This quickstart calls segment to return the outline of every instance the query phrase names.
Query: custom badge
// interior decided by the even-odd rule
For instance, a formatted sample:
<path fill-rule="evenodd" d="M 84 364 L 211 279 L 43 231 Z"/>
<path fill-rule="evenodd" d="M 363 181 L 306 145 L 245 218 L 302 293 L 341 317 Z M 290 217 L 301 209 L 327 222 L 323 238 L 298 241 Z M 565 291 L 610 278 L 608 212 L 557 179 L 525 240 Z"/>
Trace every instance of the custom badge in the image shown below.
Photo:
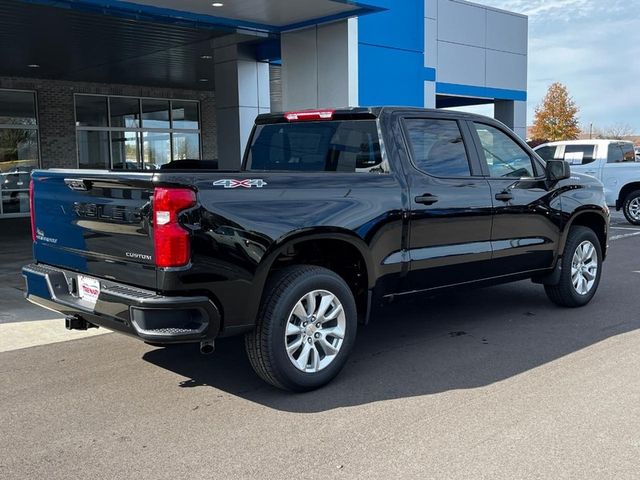
<path fill-rule="evenodd" d="M 213 182 L 213 186 L 221 186 L 225 188 L 231 188 L 231 189 L 240 187 L 243 188 L 253 188 L 251 187 L 261 188 L 268 184 L 262 179 L 244 179 L 240 180 L 234 179 L 221 179 Z"/>

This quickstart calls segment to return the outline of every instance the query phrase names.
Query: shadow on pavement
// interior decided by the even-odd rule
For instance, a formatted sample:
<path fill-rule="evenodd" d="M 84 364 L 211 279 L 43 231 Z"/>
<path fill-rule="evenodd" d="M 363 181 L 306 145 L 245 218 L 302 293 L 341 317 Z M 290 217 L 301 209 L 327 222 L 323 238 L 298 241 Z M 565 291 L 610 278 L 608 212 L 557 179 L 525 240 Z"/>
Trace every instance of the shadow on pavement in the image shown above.
<path fill-rule="evenodd" d="M 548 301 L 541 287 L 525 282 L 428 298 L 405 300 L 382 308 L 370 325 L 359 329 L 355 350 L 342 373 L 329 385 L 317 391 L 298 395 L 279 391 L 263 383 L 253 372 L 245 356 L 242 338 L 220 339 L 214 356 L 202 357 L 194 345 L 180 346 L 146 352 L 144 360 L 189 378 L 180 387 L 210 386 L 257 403 L 282 411 L 309 413 L 391 399 L 434 394 L 451 390 L 480 387 L 504 380 L 584 348 L 605 339 L 640 327 L 635 302 L 626 301 L 634 296 L 640 284 L 639 276 L 632 281 L 604 282 L 591 304 L 583 309 L 564 309 L 555 306 Z"/>

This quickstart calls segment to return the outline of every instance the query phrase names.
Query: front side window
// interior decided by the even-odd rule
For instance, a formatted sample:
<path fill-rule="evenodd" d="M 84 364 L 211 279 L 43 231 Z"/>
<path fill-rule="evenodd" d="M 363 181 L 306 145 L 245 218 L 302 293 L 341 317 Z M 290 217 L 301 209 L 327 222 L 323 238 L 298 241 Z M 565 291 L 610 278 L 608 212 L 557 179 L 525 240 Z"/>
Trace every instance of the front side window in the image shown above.
<path fill-rule="evenodd" d="M 480 139 L 482 149 L 489 172 L 490 177 L 496 178 L 511 177 L 517 178 L 528 177 L 535 177 L 535 171 L 529 154 L 508 135 L 495 127 L 489 125 L 474 122 L 475 128 Z"/>
<path fill-rule="evenodd" d="M 565 145 L 564 156 L 564 160 L 572 164 L 578 165 L 592 163 L 595 159 L 595 145 L 578 145 L 571 144 Z"/>
<path fill-rule="evenodd" d="M 346 172 L 375 172 L 380 173 L 382 160 L 376 124 L 375 120 L 346 120 L 342 121 L 323 121 L 260 125 L 256 126 L 247 155 L 246 170 L 255 171 L 297 171 L 316 172 L 323 171 Z"/>
<path fill-rule="evenodd" d="M 471 175 L 469 163 L 460 129 L 456 120 L 425 119 L 406 119 L 405 124 L 411 147 L 413 160 L 417 168 L 431 175 L 439 177 L 463 177 Z"/>

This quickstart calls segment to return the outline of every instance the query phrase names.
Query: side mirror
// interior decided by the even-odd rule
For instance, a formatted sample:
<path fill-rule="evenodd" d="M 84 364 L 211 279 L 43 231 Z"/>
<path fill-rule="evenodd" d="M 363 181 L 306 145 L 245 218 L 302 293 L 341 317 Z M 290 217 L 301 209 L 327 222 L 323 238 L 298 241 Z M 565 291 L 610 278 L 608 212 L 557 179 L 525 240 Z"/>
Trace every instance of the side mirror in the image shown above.
<path fill-rule="evenodd" d="M 549 181 L 558 181 L 570 178 L 571 174 L 570 168 L 570 164 L 563 160 L 548 160 L 546 163 L 546 176 Z"/>

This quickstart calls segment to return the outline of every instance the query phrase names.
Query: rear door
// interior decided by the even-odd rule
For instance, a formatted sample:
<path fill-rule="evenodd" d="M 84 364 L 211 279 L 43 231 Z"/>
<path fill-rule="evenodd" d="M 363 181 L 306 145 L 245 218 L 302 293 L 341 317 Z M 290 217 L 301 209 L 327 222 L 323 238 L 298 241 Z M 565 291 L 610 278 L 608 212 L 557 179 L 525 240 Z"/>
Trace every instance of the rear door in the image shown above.
<path fill-rule="evenodd" d="M 403 121 L 409 159 L 407 176 L 409 184 L 410 219 L 409 224 L 409 254 L 408 290 L 421 290 L 473 281 L 486 277 L 485 264 L 491 260 L 491 246 L 490 242 L 492 206 L 488 182 L 481 176 L 476 155 L 464 124 L 450 115 L 435 116 L 406 117 Z"/>
<path fill-rule="evenodd" d="M 490 186 L 494 212 L 491 236 L 493 258 L 490 269 L 493 276 L 506 275 L 552 267 L 560 232 L 561 216 L 560 200 L 552 186 L 548 187 L 542 167 L 532 157 L 513 133 L 505 128 L 492 124 L 477 122 L 469 122 L 469 127 L 473 134 L 486 178 Z"/>
<path fill-rule="evenodd" d="M 571 170 L 580 173 L 588 175 L 601 179 L 602 175 L 602 167 L 605 162 L 595 162 L 598 158 L 595 144 L 566 144 L 561 158 L 571 164 Z"/>
<path fill-rule="evenodd" d="M 154 262 L 153 239 L 150 226 L 151 202 L 153 192 L 152 173 L 102 173 L 75 170 L 59 171 L 36 171 L 33 176 L 34 202 L 33 209 L 36 238 L 34 242 L 34 258 L 39 262 L 94 276 L 151 288 L 156 287 L 156 271 Z"/>

